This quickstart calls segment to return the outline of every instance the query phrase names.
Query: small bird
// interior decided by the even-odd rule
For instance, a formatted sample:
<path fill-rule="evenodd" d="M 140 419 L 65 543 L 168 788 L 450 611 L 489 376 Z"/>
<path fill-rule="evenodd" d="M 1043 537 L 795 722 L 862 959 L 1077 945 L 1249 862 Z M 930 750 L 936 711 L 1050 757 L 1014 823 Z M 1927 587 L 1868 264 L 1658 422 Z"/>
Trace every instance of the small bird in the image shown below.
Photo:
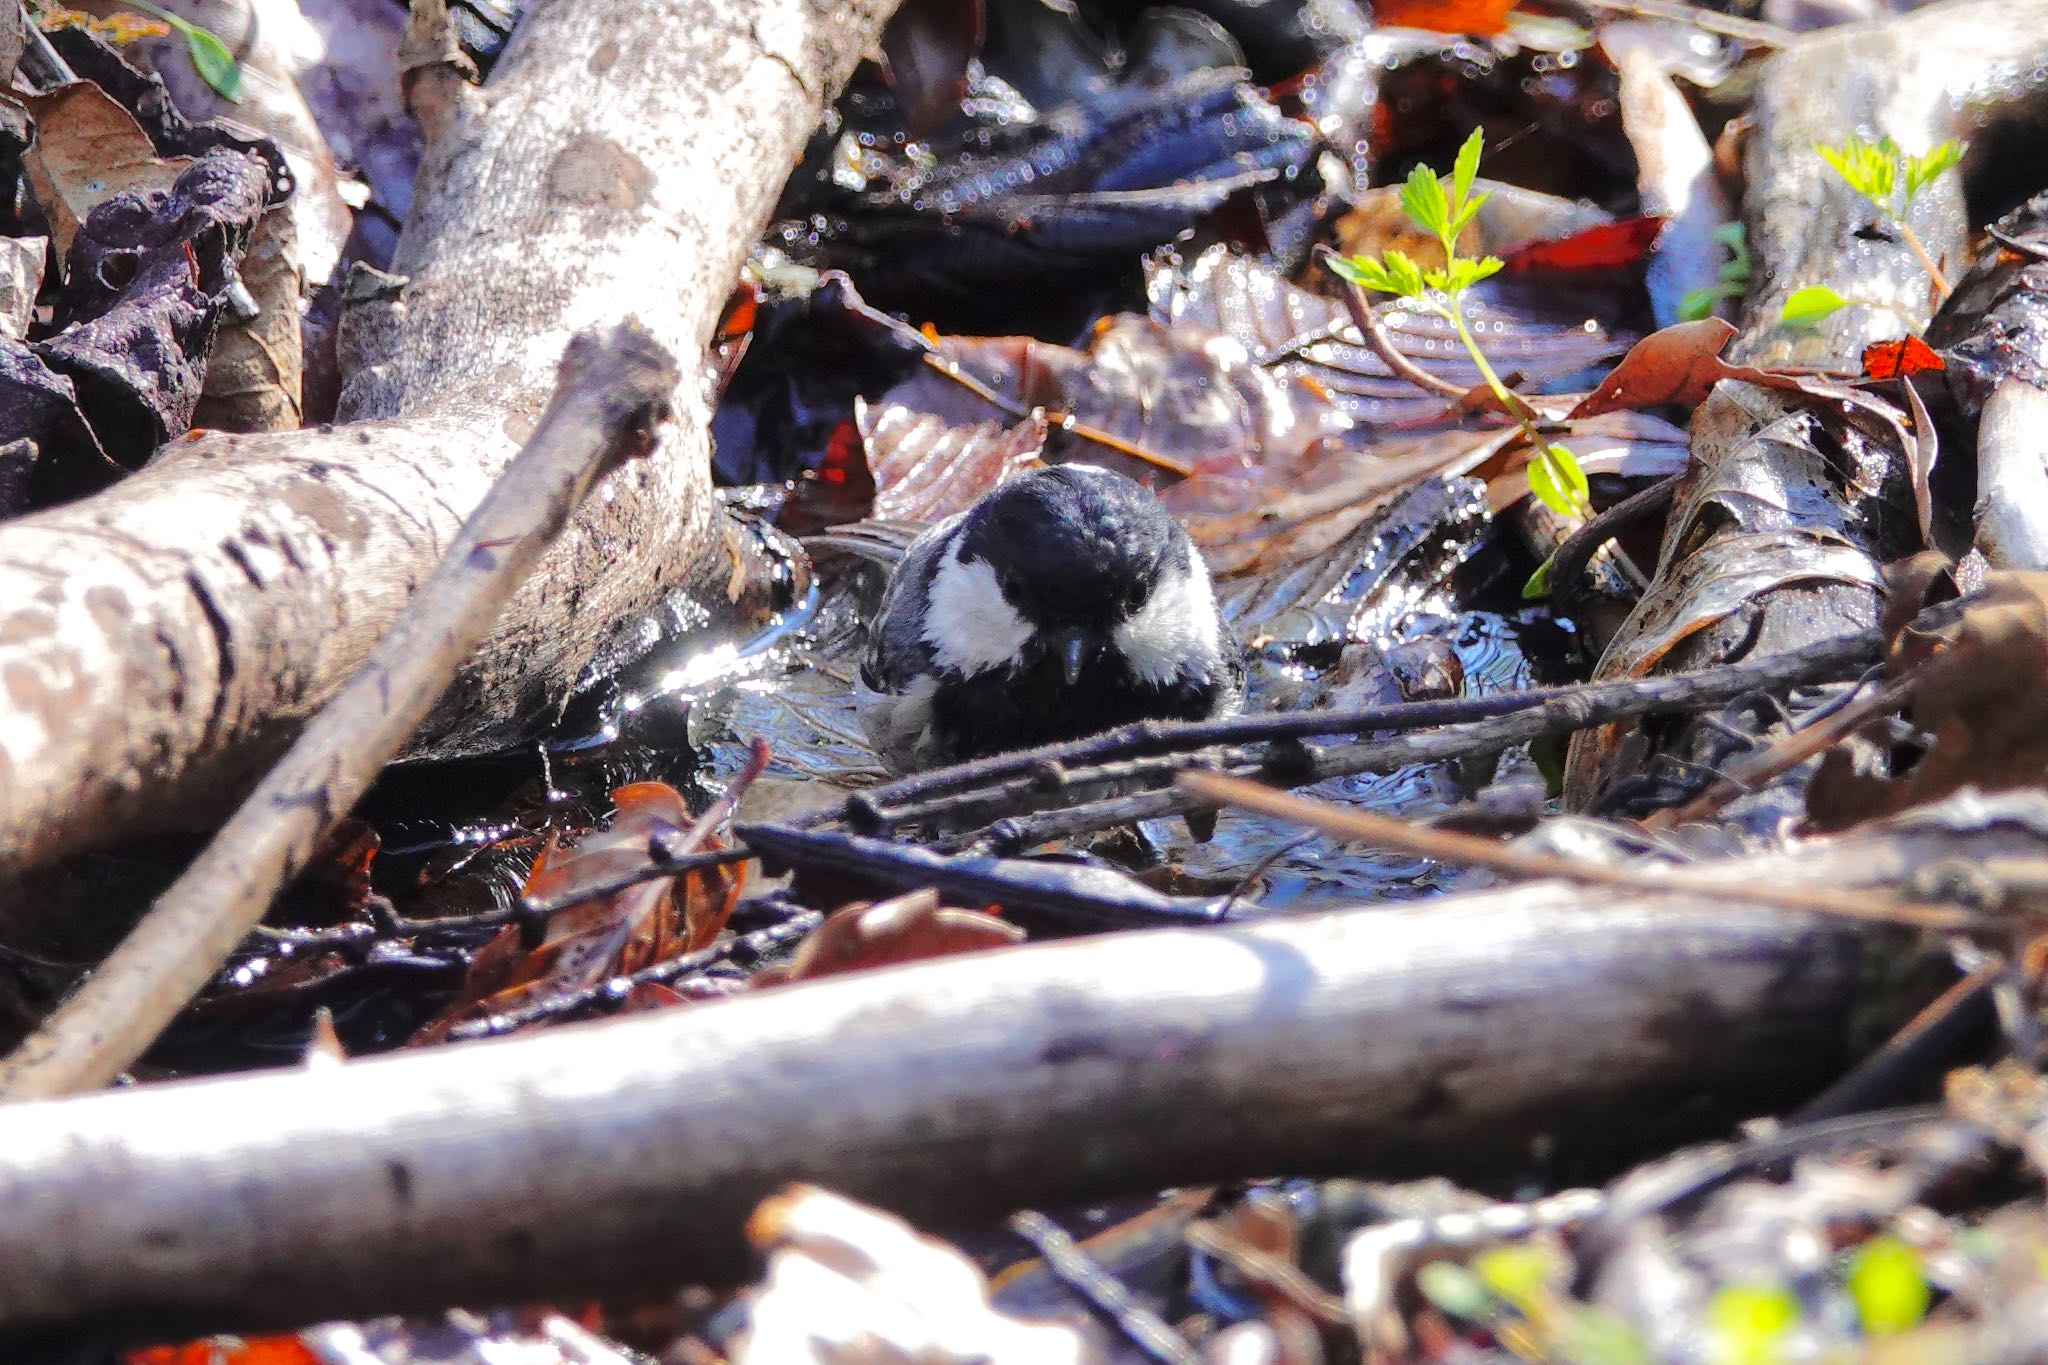
<path fill-rule="evenodd" d="M 1142 719 L 1205 719 L 1234 713 L 1244 700 L 1243 657 L 1218 609 L 1206 566 L 1183 529 L 1148 490 L 1126 477 L 1089 465 L 1063 463 L 1003 483 L 971 507 L 917 536 L 890 579 L 871 630 L 856 697 L 867 738 L 889 768 L 902 772 L 1079 737 Z"/>

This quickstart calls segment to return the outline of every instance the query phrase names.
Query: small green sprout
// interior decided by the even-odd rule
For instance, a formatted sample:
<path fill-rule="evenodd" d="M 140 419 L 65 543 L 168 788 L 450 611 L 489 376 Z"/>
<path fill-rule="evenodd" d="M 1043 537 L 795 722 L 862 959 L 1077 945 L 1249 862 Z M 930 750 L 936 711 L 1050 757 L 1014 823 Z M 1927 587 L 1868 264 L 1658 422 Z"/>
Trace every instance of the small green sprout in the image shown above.
<path fill-rule="evenodd" d="M 1912 203 L 1935 179 L 1961 162 L 1964 148 L 1954 140 L 1944 141 L 1918 156 L 1905 153 L 1888 135 L 1872 142 L 1854 135 L 1838 146 L 1817 145 L 1814 151 L 1854 190 L 1870 202 L 1924 267 L 1940 298 L 1946 299 L 1953 289 L 1907 219 Z M 1789 327 L 1808 327 L 1852 301 L 1834 291 L 1818 286 L 1796 291 L 1788 301 L 1780 322 Z"/>
<path fill-rule="evenodd" d="M 1872 1337 L 1896 1335 L 1917 1326 L 1925 1316 L 1933 1295 L 1916 1249 L 1895 1237 L 1879 1236 L 1865 1243 L 1851 1256 L 1846 1274 L 1846 1287 L 1856 1305 L 1865 1333 Z"/>
<path fill-rule="evenodd" d="M 1714 1365 L 1779 1365 L 1785 1358 L 1785 1339 L 1800 1322 L 1800 1304 L 1787 1288 L 1764 1285 L 1729 1285 L 1717 1290 L 1707 1304 L 1707 1359 Z"/>
<path fill-rule="evenodd" d="M 1476 128 L 1458 152 L 1450 177 L 1421 165 L 1411 172 L 1399 195 L 1406 215 L 1417 227 L 1435 237 L 1444 251 L 1445 266 L 1429 270 L 1402 251 L 1389 248 L 1377 256 L 1335 257 L 1331 266 L 1340 277 L 1361 288 L 1398 297 L 1449 322 L 1497 401 L 1521 426 L 1536 454 L 1528 470 L 1531 490 L 1544 503 L 1564 515 L 1576 518 L 1591 514 L 1587 477 L 1570 450 L 1543 437 L 1531 408 L 1501 380 L 1471 332 L 1464 315 L 1463 297 L 1467 290 L 1504 268 L 1499 257 L 1461 257 L 1456 242 L 1489 196 L 1473 191 L 1484 138 Z"/>
<path fill-rule="evenodd" d="M 1742 297 L 1747 291 L 1752 271 L 1752 263 L 1748 252 L 1744 225 L 1738 221 L 1721 224 L 1710 236 L 1730 252 L 1730 259 L 1718 270 L 1716 285 L 1688 291 L 1681 297 L 1677 315 L 1681 321 L 1700 321 L 1712 316 L 1716 304 L 1725 299 Z"/>
<path fill-rule="evenodd" d="M 231 50 L 216 34 L 162 8 L 148 0 L 121 0 L 126 3 L 168 24 L 184 38 L 195 70 L 216 91 L 231 102 L 242 103 L 244 91 L 243 73 Z"/>

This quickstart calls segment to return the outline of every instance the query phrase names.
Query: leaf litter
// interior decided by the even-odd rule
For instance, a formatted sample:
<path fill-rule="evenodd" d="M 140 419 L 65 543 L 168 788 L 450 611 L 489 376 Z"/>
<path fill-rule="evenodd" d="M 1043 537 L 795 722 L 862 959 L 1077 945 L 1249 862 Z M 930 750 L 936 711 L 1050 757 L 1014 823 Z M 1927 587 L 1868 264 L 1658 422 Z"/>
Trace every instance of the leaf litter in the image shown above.
<path fill-rule="evenodd" d="M 1102 462 L 1151 484 L 1204 548 L 1250 657 L 1252 710 L 1291 713 L 1510 698 L 1547 682 L 1647 676 L 1791 648 L 1833 628 L 1886 626 L 1886 676 L 1911 696 L 1783 779 L 1804 829 L 1869 830 L 1979 791 L 2034 792 L 2048 770 L 2029 684 L 2045 667 L 2039 574 L 1963 561 L 1959 601 L 1929 605 L 1890 564 L 1967 531 L 1976 414 L 1999 381 L 2038 379 L 2021 324 L 2039 291 L 2029 218 L 2006 222 L 1925 336 L 1879 342 L 1826 373 L 1727 360 L 1735 327 L 1713 319 L 1656 329 L 1646 276 L 1677 240 L 1636 176 L 1598 8 L 1580 29 L 1507 7 L 1215 7 L 1140 21 L 1115 6 L 913 5 L 837 107 L 757 257 L 758 288 L 721 338 L 720 464 L 736 501 L 807 535 L 821 583 L 768 637 L 596 681 L 544 751 L 465 817 L 460 775 L 402 774 L 330 845 L 155 1060 L 155 1074 L 212 1069 L 207 1038 L 266 1026 L 280 1039 L 329 1006 L 343 1052 L 430 1044 L 634 1009 L 692 1009 L 739 993 L 1015 946 L 1042 930 L 998 903 L 919 890 L 876 899 L 746 857 L 749 824 L 817 821 L 880 778 L 846 704 L 864 611 L 907 536 L 1037 463 Z M 958 1234 L 958 1251 L 832 1192 L 796 1187 L 763 1205 L 749 1229 L 769 1268 L 750 1294 L 653 1314 L 562 1305 L 134 1351 L 131 1365 L 478 1358 L 630 1360 L 641 1345 L 683 1360 L 1331 1359 L 1777 1360 L 1982 1358 L 2004 1303 L 2039 1294 L 2040 1199 L 1990 1179 L 1986 1152 L 2037 1162 L 2038 1060 L 2016 1034 L 2003 1070 L 1922 1065 L 1919 1108 L 1771 1126 L 1564 1183 L 1564 1167 L 1514 1161 L 1491 1192 L 1291 1176 Z M 184 432 L 251 226 L 277 199 L 276 160 L 232 144 L 170 150 L 103 85 L 82 80 L 30 98 L 40 133 L 26 172 L 56 249 L 9 378 L 34 477 L 0 511 L 78 496 Z M 1315 799 L 1459 827 L 1528 828 L 1564 803 L 1613 816 L 1678 806 L 1735 756 L 1766 753 L 1855 694 L 1836 689 L 1579 734 L 1568 756 L 1540 745 L 1309 782 Z M 1125 818 L 1011 850 L 1014 865 L 1125 875 L 1171 897 L 1263 913 L 1387 904 L 1465 886 L 1467 874 L 1423 858 L 1302 839 L 1286 822 L 1236 813 Z M 1477 127 L 1495 199 L 1464 250 L 1503 261 L 1462 314 L 1512 393 L 1500 400 L 1445 316 L 1396 303 L 1376 310 L 1394 352 L 1437 385 L 1422 389 L 1367 336 L 1308 247 L 1335 242 L 1349 256 L 1411 251 L 1393 185 L 1416 166 L 1443 166 Z M 1668 512 L 1610 534 L 1652 572 L 1613 638 L 1521 589 L 1584 516 L 1538 525 L 1531 488 L 1595 512 L 1678 472 Z M 228 88 L 240 71 L 178 21 L 203 77 Z M 1741 801 L 1706 839 L 1779 837 Z M 2036 992 L 2039 954 L 2012 953 L 2007 990 Z M 970 851 L 989 830 L 890 835 Z M 1743 48 L 1703 13 L 1688 41 Z M 1912 172 L 1931 184 L 1955 168 L 1938 148 Z M 1671 83 L 1704 123 L 1728 107 Z"/>

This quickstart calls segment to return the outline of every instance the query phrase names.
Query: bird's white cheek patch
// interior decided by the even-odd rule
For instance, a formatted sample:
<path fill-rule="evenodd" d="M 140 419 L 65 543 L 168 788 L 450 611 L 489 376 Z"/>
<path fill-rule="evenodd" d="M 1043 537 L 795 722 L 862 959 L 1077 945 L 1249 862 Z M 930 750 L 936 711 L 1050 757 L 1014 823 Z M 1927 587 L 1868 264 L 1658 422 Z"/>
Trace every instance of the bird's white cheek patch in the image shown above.
<path fill-rule="evenodd" d="M 1170 568 L 1162 575 L 1143 607 L 1115 630 L 1115 640 L 1135 675 L 1146 683 L 1165 684 L 1214 661 L 1219 655 L 1218 615 L 1207 570 L 1199 555 L 1190 554 L 1187 568 Z"/>
<path fill-rule="evenodd" d="M 931 584 L 922 633 L 940 665 L 968 675 L 1015 662 L 1032 634 L 1032 627 L 1006 602 L 992 567 L 980 560 L 963 561 L 955 553 L 942 560 Z"/>

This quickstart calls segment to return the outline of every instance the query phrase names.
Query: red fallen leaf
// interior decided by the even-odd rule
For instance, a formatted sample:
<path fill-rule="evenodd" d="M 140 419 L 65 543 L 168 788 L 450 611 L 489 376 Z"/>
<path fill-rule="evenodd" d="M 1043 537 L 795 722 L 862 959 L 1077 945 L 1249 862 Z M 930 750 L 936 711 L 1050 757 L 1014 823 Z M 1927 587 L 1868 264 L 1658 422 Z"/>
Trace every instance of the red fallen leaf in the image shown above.
<path fill-rule="evenodd" d="M 1504 271 L 1511 273 L 1539 270 L 1572 272 L 1619 270 L 1641 263 L 1668 220 L 1660 216 L 1640 216 L 1588 228 L 1561 238 L 1532 243 L 1506 255 Z"/>
<path fill-rule="evenodd" d="M 1946 368 L 1942 357 L 1917 336 L 1908 335 L 1896 340 L 1873 343 L 1865 348 L 1862 354 L 1862 364 L 1865 375 L 1872 380 L 1889 380 L 1928 371 L 1938 371 Z"/>
<path fill-rule="evenodd" d="M 171 1346 L 157 1346 L 126 1352 L 122 1365 L 321 1365 L 320 1360 L 293 1335 L 249 1339 L 219 1337 Z"/>
<path fill-rule="evenodd" d="M 1497 35 L 1505 30 L 1507 14 L 1514 8 L 1513 0 L 1374 0 L 1372 10 L 1377 26 L 1413 28 L 1452 34 L 1483 36 Z"/>
<path fill-rule="evenodd" d="M 1739 379 L 1768 388 L 1790 390 L 1820 397 L 1838 397 L 1849 391 L 1829 379 L 1726 362 L 1719 355 L 1737 329 L 1723 319 L 1711 318 L 1664 328 L 1638 341 L 1592 393 L 1583 398 L 1566 416 L 1567 421 L 1641 407 L 1671 403 L 1689 407 L 1702 403 L 1715 384 L 1724 379 Z"/>
<path fill-rule="evenodd" d="M 711 377 L 713 395 L 722 395 L 729 384 L 750 344 L 758 313 L 760 291 L 752 280 L 743 278 L 735 287 L 721 316 L 706 355 L 706 367 Z"/>

